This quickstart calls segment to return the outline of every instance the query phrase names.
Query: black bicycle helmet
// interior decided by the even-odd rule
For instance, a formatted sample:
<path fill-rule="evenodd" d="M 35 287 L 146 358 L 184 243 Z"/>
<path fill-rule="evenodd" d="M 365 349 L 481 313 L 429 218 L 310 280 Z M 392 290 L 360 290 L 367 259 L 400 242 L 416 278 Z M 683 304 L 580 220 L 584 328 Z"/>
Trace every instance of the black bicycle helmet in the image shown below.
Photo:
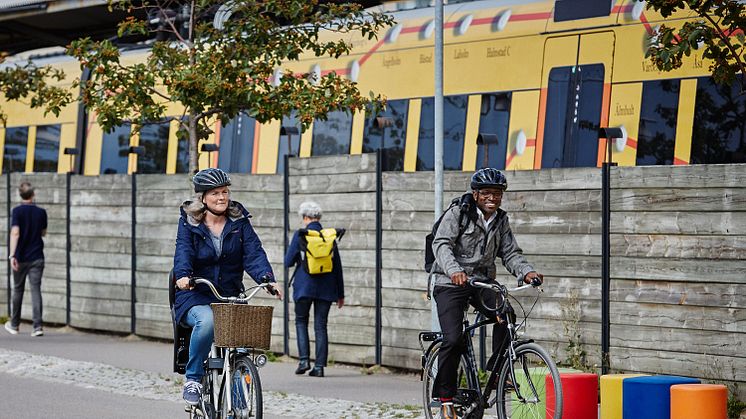
<path fill-rule="evenodd" d="M 196 193 L 208 191 L 219 187 L 231 185 L 230 177 L 223 170 L 215 168 L 210 168 L 199 171 L 192 179 Z"/>
<path fill-rule="evenodd" d="M 485 188 L 496 187 L 505 190 L 507 189 L 507 179 L 499 170 L 492 168 L 481 168 L 472 175 L 470 184 L 472 190 L 477 190 Z"/>

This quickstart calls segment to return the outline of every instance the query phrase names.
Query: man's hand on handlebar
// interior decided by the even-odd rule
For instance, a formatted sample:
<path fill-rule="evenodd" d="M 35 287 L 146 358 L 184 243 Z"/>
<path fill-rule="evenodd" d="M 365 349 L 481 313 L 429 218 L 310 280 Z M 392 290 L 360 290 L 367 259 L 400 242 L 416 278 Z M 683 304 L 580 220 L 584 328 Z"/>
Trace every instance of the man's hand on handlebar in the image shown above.
<path fill-rule="evenodd" d="M 464 271 L 460 271 L 462 272 L 453 273 L 455 274 L 451 275 L 451 280 L 455 285 L 462 286 L 466 284 L 468 280 L 468 278 Z"/>
<path fill-rule="evenodd" d="M 187 277 L 182 277 L 176 281 L 176 285 L 179 289 L 184 290 L 190 290 L 194 288 L 194 286 L 191 282 L 191 278 Z"/>
<path fill-rule="evenodd" d="M 536 272 L 534 271 L 530 271 L 532 272 L 527 273 L 523 279 L 526 284 L 530 284 L 534 286 L 539 286 L 543 284 L 543 281 L 544 275 Z"/>

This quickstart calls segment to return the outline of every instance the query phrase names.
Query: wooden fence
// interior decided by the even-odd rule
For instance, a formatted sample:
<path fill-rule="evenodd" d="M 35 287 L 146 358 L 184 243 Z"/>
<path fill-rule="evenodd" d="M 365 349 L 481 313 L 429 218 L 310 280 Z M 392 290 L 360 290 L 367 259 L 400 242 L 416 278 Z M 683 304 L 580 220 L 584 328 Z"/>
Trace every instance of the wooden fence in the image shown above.
<path fill-rule="evenodd" d="M 746 165 L 612 168 L 611 285 L 611 369 L 615 371 L 690 375 L 712 380 L 741 383 L 740 392 L 746 391 L 746 261 Z M 559 361 L 570 361 L 570 343 L 580 345 L 574 358 L 592 368 L 600 366 L 601 296 L 601 215 L 600 168 L 508 172 L 509 189 L 502 203 L 528 260 L 548 276 L 544 293 L 529 319 L 528 334 L 547 346 Z M 348 228 L 340 246 L 345 273 L 346 307 L 332 310 L 329 321 L 331 360 L 370 365 L 376 361 L 376 158 L 372 155 L 291 159 L 289 167 L 290 234 L 300 225 L 296 210 L 301 201 L 314 200 L 324 208 L 323 225 Z M 71 326 L 129 333 L 131 325 L 132 241 L 132 179 L 126 176 L 71 177 L 70 232 Z M 384 365 L 416 369 L 420 366 L 417 332 L 430 328 L 430 302 L 425 299 L 427 275 L 422 271 L 424 236 L 433 223 L 433 173 L 383 172 L 381 182 L 381 361 Z M 192 195 L 186 175 L 137 175 L 136 180 L 136 288 L 135 333 L 145 336 L 171 338 L 167 301 L 166 276 L 172 262 L 179 203 Z M 18 202 L 16 187 L 23 178 L 37 186 L 37 202 L 49 211 L 50 225 L 46 245 L 47 266 L 44 277 L 45 321 L 65 323 L 66 235 L 66 179 L 65 175 L 15 174 L 11 175 L 11 206 Z M 283 237 L 283 178 L 279 175 L 233 175 L 232 197 L 246 205 L 278 278 L 282 279 Z M 445 203 L 468 189 L 468 172 L 445 173 Z M 283 352 L 284 306 L 267 297 L 262 303 L 275 305 L 272 350 Z M 296 355 L 293 304 L 289 304 L 289 352 Z M 0 205 L 6 205 L 7 174 L 0 180 Z M 0 310 L 6 311 L 7 291 L 5 281 L 0 286 Z M 30 318 L 30 301 L 24 302 L 24 318 Z M 500 280 L 513 282 L 506 273 Z M 0 229 L 7 233 L 7 222 Z"/>

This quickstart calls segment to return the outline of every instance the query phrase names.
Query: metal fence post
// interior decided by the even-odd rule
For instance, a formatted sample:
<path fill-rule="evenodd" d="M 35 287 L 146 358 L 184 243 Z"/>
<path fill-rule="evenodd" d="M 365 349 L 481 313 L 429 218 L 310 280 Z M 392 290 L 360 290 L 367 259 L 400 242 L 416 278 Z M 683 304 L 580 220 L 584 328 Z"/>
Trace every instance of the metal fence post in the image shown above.
<path fill-rule="evenodd" d="M 284 191 L 283 244 L 283 259 L 284 291 L 283 306 L 284 310 L 283 317 L 283 351 L 285 355 L 289 355 L 289 271 L 288 267 L 284 265 L 284 255 L 286 255 L 288 250 L 289 212 L 289 157 L 286 153 L 284 157 L 284 169 L 283 173 L 284 181 Z"/>
<path fill-rule="evenodd" d="M 136 215 L 137 179 L 137 172 L 136 170 L 132 172 L 131 179 L 131 210 L 132 214 L 131 223 L 131 334 L 135 334 L 136 330 L 136 270 L 137 262 L 136 239 Z"/>
<path fill-rule="evenodd" d="M 73 174 L 71 170 L 66 173 L 66 248 L 66 319 L 66 325 L 70 327 L 71 321 L 71 275 L 70 271 L 71 261 L 71 230 L 70 226 L 71 222 L 71 181 Z"/>

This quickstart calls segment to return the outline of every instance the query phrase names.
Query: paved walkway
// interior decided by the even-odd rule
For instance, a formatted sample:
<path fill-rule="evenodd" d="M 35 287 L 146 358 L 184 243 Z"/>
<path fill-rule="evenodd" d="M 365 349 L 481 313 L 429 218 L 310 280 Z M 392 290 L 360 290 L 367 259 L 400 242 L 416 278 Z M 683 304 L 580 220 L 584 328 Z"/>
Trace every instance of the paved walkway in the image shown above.
<path fill-rule="evenodd" d="M 171 372 L 172 344 L 136 338 L 84 333 L 70 328 L 46 329 L 44 338 L 31 338 L 25 331 L 29 326 L 24 324 L 21 334 L 12 336 L 0 329 L 0 373 L 17 377 L 19 382 L 34 379 L 71 385 L 117 394 L 147 399 L 172 402 L 176 413 L 183 412 L 180 396 L 183 377 Z M 294 376 L 295 360 L 271 362 L 260 370 L 264 389 L 265 409 L 268 418 L 303 418 L 320 416 L 335 418 L 417 418 L 422 416 L 420 404 L 421 384 L 418 376 L 383 373 L 365 375 L 360 367 L 338 366 L 328 367 L 324 378 Z"/>

